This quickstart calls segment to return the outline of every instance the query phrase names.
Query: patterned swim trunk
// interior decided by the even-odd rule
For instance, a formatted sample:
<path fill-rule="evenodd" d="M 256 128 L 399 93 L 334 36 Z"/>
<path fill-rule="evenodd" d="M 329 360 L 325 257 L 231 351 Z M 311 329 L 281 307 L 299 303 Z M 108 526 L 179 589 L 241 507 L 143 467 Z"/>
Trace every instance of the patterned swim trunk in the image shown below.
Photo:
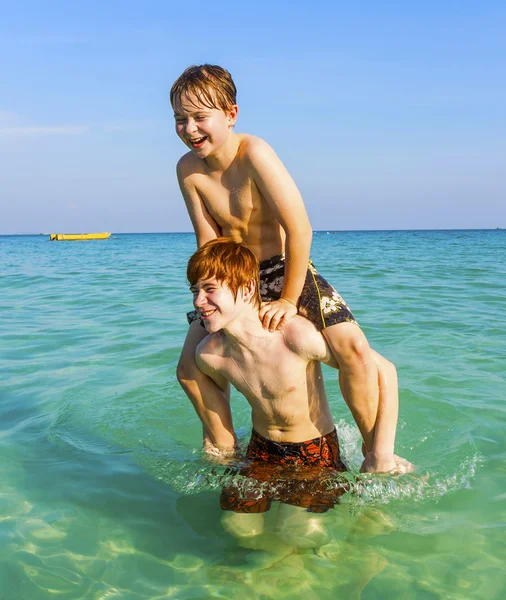
<path fill-rule="evenodd" d="M 312 322 L 318 331 L 339 323 L 346 322 L 357 323 L 344 299 L 338 293 L 318 272 L 310 260 L 304 285 L 298 304 L 298 313 Z M 285 260 L 284 254 L 280 254 L 260 262 L 260 294 L 263 302 L 270 302 L 280 298 L 284 282 Z M 189 322 L 197 321 L 203 326 L 203 322 L 194 310 L 186 314 Z"/>
<path fill-rule="evenodd" d="M 231 474 L 244 476 L 222 489 L 220 503 L 221 509 L 241 513 L 263 513 L 269 510 L 273 501 L 277 501 L 304 508 L 309 512 L 322 513 L 331 509 L 348 489 L 346 481 L 338 482 L 336 473 L 347 471 L 341 460 L 337 435 L 335 428 L 331 433 L 311 440 L 297 443 L 279 443 L 268 439 L 253 431 L 246 455 L 245 463 L 240 469 L 228 470 Z"/>

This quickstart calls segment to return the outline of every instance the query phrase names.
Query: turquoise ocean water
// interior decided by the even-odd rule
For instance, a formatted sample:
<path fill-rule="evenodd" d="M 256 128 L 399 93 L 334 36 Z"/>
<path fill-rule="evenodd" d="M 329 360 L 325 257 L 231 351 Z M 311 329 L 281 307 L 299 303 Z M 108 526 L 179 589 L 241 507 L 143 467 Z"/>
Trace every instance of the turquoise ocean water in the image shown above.
<path fill-rule="evenodd" d="M 223 469 L 200 454 L 200 426 L 174 375 L 177 359 L 187 328 L 185 313 L 192 304 L 185 282 L 185 262 L 195 247 L 192 234 L 119 235 L 104 242 L 49 243 L 46 236 L 0 236 L 0 600 L 73 599 L 307 599 L 497 599 L 506 597 L 506 412 L 505 408 L 506 324 L 506 231 L 491 231 L 316 232 L 312 256 L 317 267 L 346 298 L 374 348 L 397 364 L 402 402 L 396 452 L 418 465 L 417 474 L 399 478 L 375 476 L 360 481 L 343 504 L 325 515 L 332 541 L 319 551 L 286 549 L 272 532 L 272 510 L 262 547 L 243 547 L 221 529 L 218 502 Z M 327 386 L 344 453 L 353 474 L 360 466 L 359 437 L 340 394 L 334 371 L 325 368 Z M 248 440 L 250 415 L 245 401 L 236 393 L 231 401 L 241 443 Z"/>

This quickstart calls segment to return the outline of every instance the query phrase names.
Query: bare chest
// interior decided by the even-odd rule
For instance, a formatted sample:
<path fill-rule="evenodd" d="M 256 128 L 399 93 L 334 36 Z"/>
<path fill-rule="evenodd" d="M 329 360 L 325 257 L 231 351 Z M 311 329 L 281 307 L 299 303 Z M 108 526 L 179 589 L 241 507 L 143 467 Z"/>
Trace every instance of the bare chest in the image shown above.
<path fill-rule="evenodd" d="M 255 184 L 247 175 L 237 172 L 230 176 L 221 175 L 220 177 L 202 177 L 198 184 L 198 190 L 209 213 L 222 230 L 223 234 L 242 239 L 246 236 L 251 228 L 272 216 L 269 207 L 259 192 Z"/>
<path fill-rule="evenodd" d="M 290 396 L 306 395 L 306 383 L 305 362 L 285 348 L 278 350 L 257 355 L 234 357 L 230 356 L 224 359 L 222 365 L 226 377 L 234 387 L 246 396 L 252 402 L 266 402 L 275 404 Z"/>

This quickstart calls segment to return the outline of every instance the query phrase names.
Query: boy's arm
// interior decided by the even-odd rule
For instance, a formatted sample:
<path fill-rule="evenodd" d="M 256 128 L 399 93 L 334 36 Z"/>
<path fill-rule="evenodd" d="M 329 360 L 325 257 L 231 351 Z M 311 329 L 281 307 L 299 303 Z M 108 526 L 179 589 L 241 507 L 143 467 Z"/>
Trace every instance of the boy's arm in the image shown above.
<path fill-rule="evenodd" d="M 203 402 L 194 405 L 195 410 L 203 426 L 203 439 L 205 451 L 211 454 L 226 456 L 230 456 L 235 451 L 235 445 L 229 446 L 228 441 L 226 446 L 219 443 L 220 438 L 229 440 L 231 434 L 233 439 L 235 440 L 232 417 L 228 396 L 229 390 L 229 383 L 210 363 L 205 357 L 205 352 L 198 346 L 195 356 L 197 366 L 201 372 L 213 380 L 213 381 L 223 393 L 219 401 L 210 406 L 207 398 L 203 398 Z"/>
<path fill-rule="evenodd" d="M 312 231 L 301 195 L 295 183 L 285 167 L 272 148 L 261 139 L 254 138 L 249 142 L 248 157 L 253 179 L 260 192 L 269 204 L 286 235 L 285 254 L 285 274 L 281 299 L 263 306 L 259 314 L 265 326 L 273 331 L 284 319 L 295 315 L 299 298 L 306 278 L 312 235 Z"/>
<path fill-rule="evenodd" d="M 188 158 L 185 154 L 179 161 L 177 165 L 177 174 L 179 186 L 181 191 L 195 232 L 198 249 L 207 242 L 221 235 L 220 227 L 208 212 L 198 192 L 191 181 L 191 176 L 192 172 L 188 164 Z"/>

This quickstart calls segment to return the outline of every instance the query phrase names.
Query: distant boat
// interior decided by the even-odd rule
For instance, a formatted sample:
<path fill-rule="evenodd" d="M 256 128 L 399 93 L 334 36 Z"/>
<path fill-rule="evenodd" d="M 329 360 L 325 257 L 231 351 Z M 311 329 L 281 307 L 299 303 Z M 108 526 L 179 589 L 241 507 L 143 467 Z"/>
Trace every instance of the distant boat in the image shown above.
<path fill-rule="evenodd" d="M 111 234 L 110 232 L 103 232 L 99 233 L 93 233 L 71 234 L 59 234 L 53 233 L 49 234 L 50 238 L 50 241 L 76 241 L 99 240 L 104 240 L 109 238 Z"/>

